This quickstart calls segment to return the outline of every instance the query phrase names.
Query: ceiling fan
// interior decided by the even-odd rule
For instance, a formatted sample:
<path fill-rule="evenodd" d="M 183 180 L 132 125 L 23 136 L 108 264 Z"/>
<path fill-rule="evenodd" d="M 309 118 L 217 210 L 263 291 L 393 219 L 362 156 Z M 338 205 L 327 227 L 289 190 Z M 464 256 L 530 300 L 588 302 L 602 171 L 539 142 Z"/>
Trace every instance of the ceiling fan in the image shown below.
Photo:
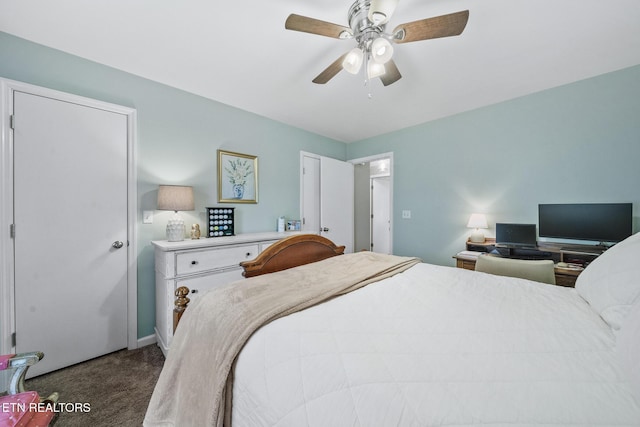
<path fill-rule="evenodd" d="M 376 77 L 380 78 L 385 87 L 394 83 L 402 77 L 393 59 L 393 48 L 392 43 L 397 44 L 460 35 L 466 26 L 469 14 L 468 10 L 415 21 L 399 25 L 390 33 L 385 32 L 386 26 L 397 5 L 399 0 L 356 0 L 350 8 L 348 15 L 349 27 L 295 14 L 290 14 L 285 23 L 285 29 L 320 35 L 340 39 L 355 39 L 357 46 L 341 56 L 313 79 L 313 83 L 325 84 L 343 69 L 352 74 L 358 74 L 364 63 L 365 82 Z"/>

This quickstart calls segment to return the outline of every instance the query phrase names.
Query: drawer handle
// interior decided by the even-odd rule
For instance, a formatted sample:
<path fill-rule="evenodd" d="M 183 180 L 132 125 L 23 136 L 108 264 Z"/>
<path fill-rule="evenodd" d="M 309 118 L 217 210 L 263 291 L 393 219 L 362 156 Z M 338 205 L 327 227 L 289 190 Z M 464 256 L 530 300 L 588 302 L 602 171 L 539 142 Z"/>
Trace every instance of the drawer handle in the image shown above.
<path fill-rule="evenodd" d="M 251 256 L 252 255 L 251 252 L 247 252 L 246 255 L 247 258 Z"/>
<path fill-rule="evenodd" d="M 198 263 L 198 261 L 194 260 L 192 262 L 191 260 L 191 265 L 197 265 Z"/>
<path fill-rule="evenodd" d="M 191 293 L 194 294 L 198 293 L 198 290 L 197 289 L 193 289 L 192 288 Z"/>

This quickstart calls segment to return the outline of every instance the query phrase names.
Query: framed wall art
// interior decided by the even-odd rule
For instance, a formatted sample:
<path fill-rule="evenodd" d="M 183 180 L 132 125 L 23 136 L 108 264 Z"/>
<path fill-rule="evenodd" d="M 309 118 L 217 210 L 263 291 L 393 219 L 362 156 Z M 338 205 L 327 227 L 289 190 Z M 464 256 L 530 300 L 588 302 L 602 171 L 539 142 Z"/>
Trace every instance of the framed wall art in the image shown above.
<path fill-rule="evenodd" d="M 221 150 L 218 150 L 218 203 L 258 203 L 258 165 L 257 156 L 254 156 Z"/>

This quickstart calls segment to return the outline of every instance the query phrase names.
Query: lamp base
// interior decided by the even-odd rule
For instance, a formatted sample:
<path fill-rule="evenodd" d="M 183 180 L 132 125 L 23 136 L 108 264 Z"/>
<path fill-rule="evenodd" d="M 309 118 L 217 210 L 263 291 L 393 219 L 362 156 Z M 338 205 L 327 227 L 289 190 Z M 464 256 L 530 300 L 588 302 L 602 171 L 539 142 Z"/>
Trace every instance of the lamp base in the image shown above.
<path fill-rule="evenodd" d="M 185 227 L 183 219 L 176 213 L 173 218 L 170 219 L 167 224 L 166 231 L 167 240 L 171 242 L 183 241 L 185 236 Z"/>
<path fill-rule="evenodd" d="M 484 243 L 485 241 L 485 237 L 483 233 L 483 232 L 478 229 L 477 229 L 469 236 L 469 241 L 473 243 Z"/>

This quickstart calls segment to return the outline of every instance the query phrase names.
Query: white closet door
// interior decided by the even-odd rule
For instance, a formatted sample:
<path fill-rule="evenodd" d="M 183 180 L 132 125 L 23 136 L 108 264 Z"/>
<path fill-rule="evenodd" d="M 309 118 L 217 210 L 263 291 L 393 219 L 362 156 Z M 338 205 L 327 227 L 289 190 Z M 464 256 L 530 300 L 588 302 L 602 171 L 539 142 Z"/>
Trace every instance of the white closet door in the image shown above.
<path fill-rule="evenodd" d="M 46 357 L 29 371 L 32 376 L 67 366 L 127 347 L 127 116 L 121 114 L 27 93 L 14 92 L 14 181 L 16 350 L 20 352 L 41 350 Z"/>

